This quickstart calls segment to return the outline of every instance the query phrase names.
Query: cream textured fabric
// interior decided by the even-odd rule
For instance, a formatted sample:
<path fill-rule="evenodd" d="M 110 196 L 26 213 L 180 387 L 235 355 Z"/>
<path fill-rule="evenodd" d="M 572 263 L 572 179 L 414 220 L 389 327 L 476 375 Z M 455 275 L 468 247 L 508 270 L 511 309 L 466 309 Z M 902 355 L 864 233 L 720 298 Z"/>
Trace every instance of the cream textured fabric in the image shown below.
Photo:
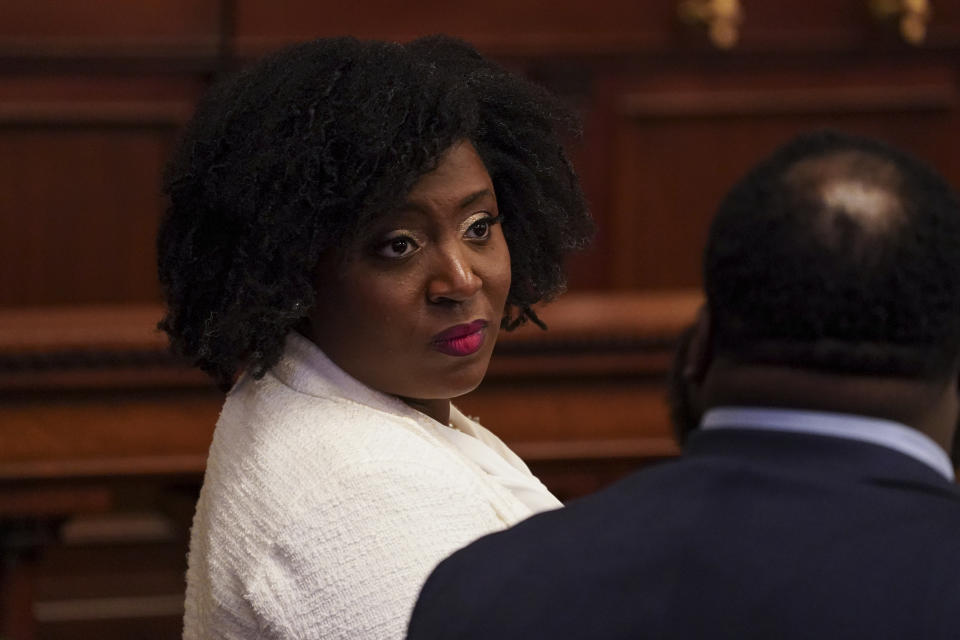
<path fill-rule="evenodd" d="M 421 585 L 438 561 L 480 536 L 518 522 L 545 506 L 560 506 L 498 438 L 457 412 L 452 412 L 453 425 L 470 434 L 518 472 L 532 479 L 515 495 L 516 475 L 506 485 L 485 471 L 442 433 L 448 428 L 390 396 L 369 389 L 339 369 L 305 338 L 291 333 L 282 361 L 259 381 L 244 377 L 228 395 L 216 428 L 191 533 L 184 627 L 184 639 L 401 639 Z M 544 492 L 534 500 L 522 499 L 522 493 L 539 490 Z"/>

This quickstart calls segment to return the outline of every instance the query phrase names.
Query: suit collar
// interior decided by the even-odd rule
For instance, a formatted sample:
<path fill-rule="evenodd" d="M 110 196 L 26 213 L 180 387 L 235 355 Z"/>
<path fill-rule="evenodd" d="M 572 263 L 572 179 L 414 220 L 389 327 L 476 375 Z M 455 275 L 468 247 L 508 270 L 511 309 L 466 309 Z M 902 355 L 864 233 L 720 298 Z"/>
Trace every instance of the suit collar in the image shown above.
<path fill-rule="evenodd" d="M 918 430 L 901 423 L 869 416 L 831 412 L 784 408 L 728 406 L 712 408 L 705 414 L 701 423 L 701 429 L 706 430 L 732 428 L 746 428 L 827 436 L 867 442 L 889 448 L 911 457 L 931 467 L 950 481 L 954 481 L 954 470 L 950 459 L 944 450 L 928 436 Z"/>
<path fill-rule="evenodd" d="M 925 489 L 949 494 L 952 498 L 960 500 L 960 488 L 925 464 L 911 457 L 880 445 L 830 436 L 760 430 L 747 428 L 726 428 L 706 431 L 696 430 L 690 434 L 683 454 L 689 459 L 724 458 L 739 464 L 766 468 L 774 472 L 827 476 L 874 483 L 918 486 Z"/>

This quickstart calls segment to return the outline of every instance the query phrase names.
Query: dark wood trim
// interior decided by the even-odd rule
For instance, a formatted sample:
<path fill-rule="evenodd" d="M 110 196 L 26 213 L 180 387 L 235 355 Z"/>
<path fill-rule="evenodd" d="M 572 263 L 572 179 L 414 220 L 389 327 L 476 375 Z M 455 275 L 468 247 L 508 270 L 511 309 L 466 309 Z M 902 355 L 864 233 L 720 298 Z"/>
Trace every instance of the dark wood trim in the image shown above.
<path fill-rule="evenodd" d="M 136 59 L 178 60 L 195 58 L 215 59 L 219 49 L 219 37 L 202 37 L 126 38 L 119 36 L 105 38 L 83 37 L 59 37 L 27 36 L 23 37 L 0 37 L 0 58 L 45 60 L 68 59 Z"/>
<path fill-rule="evenodd" d="M 722 91 L 630 93 L 621 98 L 618 107 L 619 113 L 627 118 L 640 119 L 714 117 L 728 117 L 732 118 L 781 115 L 892 112 L 898 111 L 923 112 L 950 111 L 958 106 L 958 91 L 955 85 L 944 83 L 911 86 L 907 85 L 819 88 L 726 90 Z"/>
<path fill-rule="evenodd" d="M 96 353 L 72 367 L 52 366 L 48 368 L 30 369 L 21 365 L 11 366 L 10 361 L 0 358 L 0 391 L 33 391 L 43 389 L 82 389 L 86 390 L 206 387 L 212 386 L 212 381 L 203 373 L 166 354 L 159 355 L 168 361 L 166 365 L 145 366 L 118 365 L 117 360 L 122 360 L 124 355 Z"/>
<path fill-rule="evenodd" d="M 79 479 L 97 480 L 101 479 L 160 476 L 168 479 L 173 476 L 188 476 L 198 480 L 205 468 L 207 456 L 205 452 L 193 454 L 133 455 L 59 459 L 41 459 L 21 461 L 0 461 L 0 483 L 25 483 L 27 492 L 36 492 L 36 481 L 73 481 Z M 5 486 L 3 492 L 10 492 L 10 486 Z M 210 424 L 207 431 L 212 431 L 214 425 Z"/>
<path fill-rule="evenodd" d="M 166 337 L 156 326 L 163 316 L 162 306 L 155 304 L 137 305 L 92 305 L 79 307 L 58 307 L 12 308 L 0 309 L 0 355 L 32 353 L 58 353 L 78 350 L 93 351 L 153 351 L 165 349 Z"/>
<path fill-rule="evenodd" d="M 813 28 L 794 30 L 788 25 L 773 27 L 756 27 L 749 25 L 744 27 L 742 40 L 733 51 L 756 53 L 763 52 L 823 52 L 836 53 L 872 51 L 877 52 L 900 52 L 912 54 L 918 52 L 941 52 L 953 50 L 960 47 L 960 29 L 957 25 L 938 23 L 935 18 L 929 26 L 927 37 L 920 46 L 910 45 L 902 40 L 891 25 L 876 24 L 864 19 L 860 29 L 838 28 L 833 29 Z"/>
<path fill-rule="evenodd" d="M 0 637 L 21 640 L 33 640 L 36 636 L 36 622 L 32 615 L 32 607 L 37 569 L 36 557 L 33 553 L 3 548 L 0 567 Z"/>
<path fill-rule="evenodd" d="M 163 387 L 210 387 L 210 380 L 167 352 L 167 337 L 155 327 L 164 310 L 159 304 L 141 305 L 0 309 L 0 391 L 51 389 L 136 388 Z M 667 368 L 674 341 L 685 326 L 691 322 L 703 298 L 693 290 L 664 293 L 568 293 L 538 312 L 549 328 L 546 332 L 530 324 L 510 333 L 502 331 L 488 379 L 542 376 L 595 377 L 609 375 L 637 375 L 662 373 Z"/>
<path fill-rule="evenodd" d="M 574 461 L 620 459 L 656 459 L 677 456 L 681 450 L 673 438 L 659 437 L 564 441 L 559 440 L 535 442 L 511 442 L 511 449 L 527 462 L 551 461 Z"/>
<path fill-rule="evenodd" d="M 649 52 L 663 52 L 671 48 L 661 33 L 647 32 L 618 34 L 536 33 L 501 35 L 495 33 L 483 34 L 472 34 L 465 36 L 475 46 L 486 54 L 494 57 L 543 58 L 563 57 L 570 56 L 588 58 L 641 54 Z M 240 36 L 237 40 L 237 53 L 240 58 L 251 59 L 299 41 L 295 38 Z M 372 36 L 399 42 L 406 42 L 422 36 L 420 32 L 403 33 L 398 32 L 380 36 Z"/>
<path fill-rule="evenodd" d="M 80 513 L 99 513 L 108 511 L 113 505 L 113 493 L 102 487 L 91 486 L 71 487 L 63 485 L 57 486 L 38 486 L 32 485 L 17 487 L 5 486 L 0 494 L 0 517 L 6 518 L 21 517 L 56 517 Z M 29 478 L 21 475 L 17 480 Z"/>
<path fill-rule="evenodd" d="M 19 102 L 0 104 L 0 127 L 37 126 L 107 127 L 112 126 L 155 128 L 178 128 L 188 121 L 193 111 L 193 104 L 181 101 L 135 101 L 75 102 Z"/>

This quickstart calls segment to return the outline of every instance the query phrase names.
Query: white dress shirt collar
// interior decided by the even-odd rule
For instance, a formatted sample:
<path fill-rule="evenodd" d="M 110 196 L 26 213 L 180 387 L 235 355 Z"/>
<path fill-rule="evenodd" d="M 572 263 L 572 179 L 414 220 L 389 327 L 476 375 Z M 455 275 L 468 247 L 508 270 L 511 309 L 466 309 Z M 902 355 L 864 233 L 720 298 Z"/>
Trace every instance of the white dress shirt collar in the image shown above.
<path fill-rule="evenodd" d="M 736 428 L 810 434 L 850 439 L 866 442 L 892 449 L 917 460 L 932 468 L 950 481 L 954 481 L 954 470 L 950 459 L 944 450 L 925 434 L 899 422 L 857 415 L 803 410 L 729 406 L 711 409 L 703 417 L 700 428 L 706 430 Z"/>

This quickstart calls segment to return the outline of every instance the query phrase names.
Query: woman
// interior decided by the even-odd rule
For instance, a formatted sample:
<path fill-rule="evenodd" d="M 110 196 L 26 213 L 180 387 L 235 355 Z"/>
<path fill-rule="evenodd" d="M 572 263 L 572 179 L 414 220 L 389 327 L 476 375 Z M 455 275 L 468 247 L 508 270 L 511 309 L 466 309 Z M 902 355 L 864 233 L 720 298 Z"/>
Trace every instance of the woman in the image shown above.
<path fill-rule="evenodd" d="M 175 350 L 190 357 L 229 391 L 214 437 L 191 535 L 184 638 L 400 638 L 422 582 L 437 561 L 475 538 L 559 504 L 500 440 L 451 406 L 450 399 L 473 390 L 484 376 L 499 328 L 537 319 L 529 306 L 562 290 L 561 259 L 588 239 L 591 225 L 579 186 L 556 136 L 570 118 L 548 94 L 484 59 L 463 42 L 435 36 L 403 45 L 330 38 L 292 47 L 215 87 L 201 104 L 167 173 L 166 188 L 171 204 L 159 232 L 159 269 L 169 308 L 162 325 Z"/>

